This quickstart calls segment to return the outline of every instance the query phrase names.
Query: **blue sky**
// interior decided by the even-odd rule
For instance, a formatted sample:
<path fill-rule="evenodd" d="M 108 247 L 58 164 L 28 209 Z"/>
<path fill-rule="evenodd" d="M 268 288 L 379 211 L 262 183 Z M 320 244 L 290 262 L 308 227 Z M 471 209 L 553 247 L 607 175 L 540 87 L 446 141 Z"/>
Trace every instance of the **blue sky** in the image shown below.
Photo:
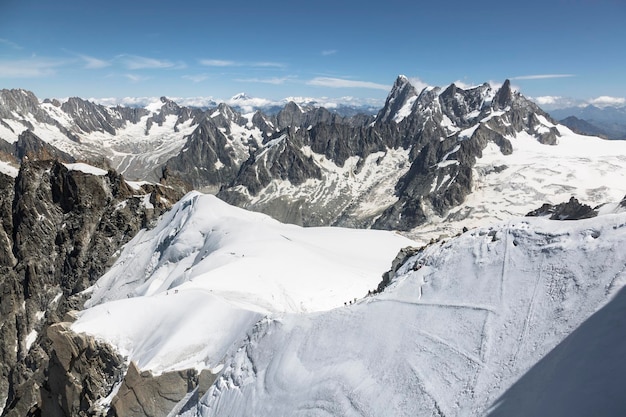
<path fill-rule="evenodd" d="M 209 96 L 224 99 L 242 91 L 256 97 L 279 99 L 289 96 L 370 98 L 383 101 L 398 73 L 431 85 L 446 85 L 456 81 L 471 84 L 509 79 L 526 95 L 534 97 L 555 97 L 591 100 L 603 96 L 619 103 L 626 95 L 626 4 L 625 0 L 429 1 L 386 0 L 377 2 L 326 0 L 303 2 L 278 0 L 260 1 L 172 1 L 110 0 L 105 2 L 30 0 L 0 0 L 0 88 L 26 88 L 41 97 Z"/>

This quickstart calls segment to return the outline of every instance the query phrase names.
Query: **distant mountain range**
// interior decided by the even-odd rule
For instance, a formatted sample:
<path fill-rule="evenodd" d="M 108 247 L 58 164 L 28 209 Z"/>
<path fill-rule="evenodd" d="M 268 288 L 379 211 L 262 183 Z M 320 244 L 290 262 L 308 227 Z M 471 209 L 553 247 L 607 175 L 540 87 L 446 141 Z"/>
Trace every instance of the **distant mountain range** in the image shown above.
<path fill-rule="evenodd" d="M 108 107 L 78 98 L 39 101 L 31 92 L 20 90 L 0 90 L 0 148 L 8 170 L 14 173 L 22 160 L 56 158 L 66 162 L 86 162 L 106 169 L 113 168 L 130 180 L 159 183 L 187 191 L 193 189 L 214 193 L 231 204 L 266 213 L 283 221 L 310 226 L 329 225 L 378 228 L 409 231 L 430 224 L 435 238 L 440 232 L 455 233 L 465 226 L 531 211 L 537 201 L 557 203 L 575 194 L 588 203 L 596 204 L 621 198 L 626 188 L 606 188 L 602 175 L 576 180 L 593 162 L 574 158 L 585 140 L 601 160 L 623 167 L 621 145 L 576 135 L 518 92 L 513 92 L 508 81 L 496 89 L 486 83 L 466 90 L 455 85 L 417 89 L 402 75 L 395 82 L 382 108 L 375 114 L 344 116 L 305 100 L 287 102 L 282 108 L 238 112 L 257 100 L 242 94 L 208 109 L 182 106 L 166 97 L 142 107 Z M 472 198 L 478 191 L 489 198 Z M 564 167 L 554 174 L 555 164 Z"/>
<path fill-rule="evenodd" d="M 576 132 L 584 134 L 604 137 L 610 139 L 626 139 L 626 106 L 622 107 L 597 107 L 593 105 L 588 105 L 584 107 L 573 107 L 551 110 L 550 115 Z"/>

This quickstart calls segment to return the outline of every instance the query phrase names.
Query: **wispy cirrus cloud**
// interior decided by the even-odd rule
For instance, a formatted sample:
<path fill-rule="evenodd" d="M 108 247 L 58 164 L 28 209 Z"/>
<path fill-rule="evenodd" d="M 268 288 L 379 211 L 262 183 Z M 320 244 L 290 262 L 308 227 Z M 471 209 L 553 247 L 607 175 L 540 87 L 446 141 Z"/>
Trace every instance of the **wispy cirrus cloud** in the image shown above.
<path fill-rule="evenodd" d="M 536 80 L 545 79 L 564 78 L 575 77 L 575 74 L 537 74 L 535 75 L 527 75 L 512 77 L 511 80 Z"/>
<path fill-rule="evenodd" d="M 111 62 L 93 57 L 88 55 L 78 54 L 78 57 L 83 60 L 85 64 L 84 67 L 86 69 L 100 69 L 108 67 L 112 65 Z"/>
<path fill-rule="evenodd" d="M 209 74 L 189 74 L 187 75 L 183 75 L 182 78 L 188 80 L 193 81 L 191 82 L 197 83 L 201 82 L 209 78 Z"/>
<path fill-rule="evenodd" d="M 306 84 L 316 86 L 328 87 L 335 88 L 359 88 L 376 89 L 388 91 L 391 87 L 388 85 L 382 84 L 366 81 L 362 81 L 347 79 L 327 77 L 316 77 L 306 82 Z"/>
<path fill-rule="evenodd" d="M 234 81 L 240 82 L 259 83 L 278 85 L 280 85 L 294 79 L 294 77 L 289 76 L 285 77 L 281 77 L 261 78 L 253 78 L 235 79 Z"/>
<path fill-rule="evenodd" d="M 181 69 L 186 68 L 186 65 L 180 61 L 175 62 L 168 60 L 159 59 L 134 55 L 124 54 L 118 56 L 114 59 L 130 70 L 151 69 Z"/>
<path fill-rule="evenodd" d="M 203 59 L 199 61 L 201 65 L 211 67 L 225 67 L 240 66 L 237 62 L 229 60 L 211 59 Z"/>
<path fill-rule="evenodd" d="M 148 77 L 135 74 L 127 73 L 126 74 L 122 74 L 122 76 L 126 78 L 131 81 L 131 82 L 136 83 L 147 80 L 151 77 Z"/>
<path fill-rule="evenodd" d="M 71 62 L 67 60 L 48 58 L 33 57 L 29 59 L 5 60 L 0 60 L 0 78 L 38 78 L 52 76 L 56 74 L 58 68 L 68 65 Z"/>
<path fill-rule="evenodd" d="M 108 67 L 112 65 L 111 61 L 101 59 L 88 55 L 80 53 L 65 49 L 63 51 L 81 60 L 84 64 L 83 69 L 100 69 Z"/>
<path fill-rule="evenodd" d="M 239 61 L 216 59 L 202 59 L 198 61 L 201 65 L 211 67 L 242 67 L 265 68 L 284 68 L 287 66 L 283 63 L 277 62 L 264 61 L 252 62 Z"/>
<path fill-rule="evenodd" d="M 286 66 L 284 63 L 276 62 L 260 61 L 262 62 L 253 62 L 248 64 L 249 66 L 259 68 L 285 68 Z"/>
<path fill-rule="evenodd" d="M 334 55 L 338 52 L 336 49 L 328 49 L 330 50 L 325 50 L 321 51 L 321 55 L 323 56 L 327 56 Z"/>
<path fill-rule="evenodd" d="M 2 38 L 0 38 L 0 45 L 3 45 L 9 47 L 13 49 L 19 50 L 23 49 L 21 46 L 9 40 Z"/>

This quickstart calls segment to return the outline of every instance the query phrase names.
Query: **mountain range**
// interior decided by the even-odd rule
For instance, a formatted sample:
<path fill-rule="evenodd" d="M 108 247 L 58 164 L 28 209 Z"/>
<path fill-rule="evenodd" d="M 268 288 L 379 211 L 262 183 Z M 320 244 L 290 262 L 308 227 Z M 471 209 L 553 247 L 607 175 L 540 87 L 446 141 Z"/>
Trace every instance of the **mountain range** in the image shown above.
<path fill-rule="evenodd" d="M 588 105 L 583 107 L 574 107 L 559 109 L 555 109 L 549 112 L 554 118 L 561 121 L 561 123 L 580 133 L 589 135 L 600 136 L 610 139 L 626 139 L 626 107 L 599 107 L 592 105 Z"/>
<path fill-rule="evenodd" d="M 73 97 L 62 103 L 48 99 L 40 103 L 33 94 L 22 90 L 0 91 L 0 138 L 6 161 L 16 167 L 25 155 L 52 155 L 69 162 L 82 161 L 107 169 L 112 167 L 128 179 L 168 185 L 184 191 L 195 190 L 214 193 L 229 203 L 268 214 L 282 221 L 309 226 L 328 225 L 377 228 L 409 231 L 431 225 L 431 237 L 438 237 L 443 228 L 447 234 L 513 214 L 522 215 L 536 207 L 536 201 L 558 203 L 574 195 L 593 205 L 618 200 L 626 193 L 626 187 L 607 187 L 602 167 L 594 167 L 590 176 L 585 171 L 596 162 L 623 167 L 620 144 L 613 145 L 573 133 L 512 88 L 507 81 L 498 89 L 486 84 L 465 90 L 453 84 L 446 88 L 428 87 L 418 91 L 405 76 L 399 76 L 378 114 L 344 117 L 320 107 L 307 107 L 291 102 L 271 116 L 259 111 L 241 114 L 224 102 L 208 110 L 180 106 L 165 98 L 144 108 L 106 107 Z M 577 157 L 578 149 L 587 146 L 594 151 L 593 162 Z M 474 201 L 471 197 L 478 192 L 486 196 Z"/>
<path fill-rule="evenodd" d="M 205 108 L 182 106 L 165 97 L 144 107 L 108 107 L 78 98 L 42 101 L 26 90 L 0 90 L 0 276 L 0 416 L 254 416 L 299 415 L 370 416 L 384 415 L 441 416 L 535 415 L 546 409 L 553 415 L 588 415 L 589 410 L 602 410 L 602 415 L 624 415 L 626 407 L 616 391 L 624 382 L 618 371 L 623 370 L 624 338 L 610 332 L 620 327 L 626 259 L 618 249 L 625 243 L 626 143 L 576 134 L 504 82 L 501 86 L 415 88 L 405 76 L 398 76 L 383 106 L 375 113 L 336 112 L 299 100 L 264 112 L 250 108 L 247 96 Z M 589 366 L 577 365 L 581 353 L 589 356 Z"/>

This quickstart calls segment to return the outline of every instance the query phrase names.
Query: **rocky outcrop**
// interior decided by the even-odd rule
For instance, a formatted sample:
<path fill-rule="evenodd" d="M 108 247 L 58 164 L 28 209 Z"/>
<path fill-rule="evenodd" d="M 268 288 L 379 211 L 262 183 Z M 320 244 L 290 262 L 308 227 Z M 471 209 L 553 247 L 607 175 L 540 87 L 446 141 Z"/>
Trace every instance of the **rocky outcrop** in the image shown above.
<path fill-rule="evenodd" d="M 158 126 L 162 126 L 166 119 L 166 117 L 172 115 L 178 117 L 173 129 L 178 133 L 178 125 L 184 123 L 189 120 L 192 119 L 200 118 L 203 113 L 201 109 L 194 109 L 186 107 L 182 107 L 173 101 L 165 97 L 161 97 L 160 100 L 163 104 L 159 112 L 154 114 L 146 120 L 145 134 L 148 135 L 150 130 L 155 122 Z"/>
<path fill-rule="evenodd" d="M 164 373 L 157 376 L 148 371 L 141 372 L 134 363 L 131 363 L 122 383 L 111 402 L 112 409 L 117 416 L 134 417 L 156 417 L 177 414 L 184 411 L 187 407 L 194 406 L 207 391 L 217 376 L 206 369 L 199 373 L 194 369 Z"/>
<path fill-rule="evenodd" d="M 17 141 L 14 145 L 14 150 L 13 154 L 19 161 L 23 161 L 24 159 L 37 160 L 58 160 L 70 163 L 76 161 L 72 156 L 45 142 L 29 130 L 27 130 L 20 134 Z"/>
<path fill-rule="evenodd" d="M 73 333 L 69 327 L 69 323 L 64 322 L 51 325 L 47 330 L 47 336 L 51 344 L 51 351 L 47 374 L 47 378 L 39 388 L 41 415 L 54 417 L 107 415 L 107 406 L 99 401 L 108 396 L 116 383 L 122 380 L 126 367 L 124 359 L 108 345 L 98 342 L 92 337 Z"/>
<path fill-rule="evenodd" d="M 288 133 L 281 133 L 272 139 L 258 152 L 252 155 L 242 166 L 233 185 L 244 185 L 252 195 L 256 195 L 260 190 L 268 185 L 272 179 L 288 180 L 292 184 L 297 186 L 309 178 L 321 179 L 321 169 L 314 162 L 310 156 L 305 156 L 301 149 L 294 141 L 289 138 Z"/>
<path fill-rule="evenodd" d="M 189 184 L 194 189 L 217 188 L 232 181 L 239 170 L 239 165 L 237 156 L 229 142 L 229 138 L 211 121 L 207 119 L 201 122 L 200 124 L 188 138 L 185 147 L 177 156 L 167 161 L 164 167 L 168 176 L 163 178 L 169 185 L 172 180 L 183 181 Z"/>
<path fill-rule="evenodd" d="M 106 132 L 112 135 L 116 135 L 116 129 L 122 127 L 126 121 L 118 115 L 103 106 L 87 101 L 77 97 L 73 97 L 61 104 L 61 110 L 71 117 L 76 126 L 85 133 L 96 132 Z"/>
<path fill-rule="evenodd" d="M 576 220 L 595 217 L 598 215 L 597 211 L 588 205 L 580 203 L 573 195 L 568 202 L 552 205 L 547 203 L 542 205 L 541 207 L 528 213 L 526 216 L 531 217 L 549 217 L 550 220 Z"/>
<path fill-rule="evenodd" d="M 69 169 L 59 161 L 37 161 L 25 160 L 16 179 L 0 174 L 0 209 L 2 213 L 0 236 L 0 250 L 5 254 L 0 261 L 0 383 L 0 415 L 40 415 L 46 392 L 54 392 L 55 402 L 61 404 L 69 399 L 55 400 L 63 389 L 50 380 L 50 364 L 54 356 L 54 348 L 48 328 L 61 320 L 67 311 L 81 307 L 83 301 L 81 293 L 100 277 L 115 258 L 114 253 L 141 229 L 147 227 L 181 196 L 174 191 L 160 186 L 147 186 L 142 190 L 131 189 L 119 174 L 110 171 L 104 175 L 95 175 Z M 73 400 L 61 407 L 69 407 Z"/>

